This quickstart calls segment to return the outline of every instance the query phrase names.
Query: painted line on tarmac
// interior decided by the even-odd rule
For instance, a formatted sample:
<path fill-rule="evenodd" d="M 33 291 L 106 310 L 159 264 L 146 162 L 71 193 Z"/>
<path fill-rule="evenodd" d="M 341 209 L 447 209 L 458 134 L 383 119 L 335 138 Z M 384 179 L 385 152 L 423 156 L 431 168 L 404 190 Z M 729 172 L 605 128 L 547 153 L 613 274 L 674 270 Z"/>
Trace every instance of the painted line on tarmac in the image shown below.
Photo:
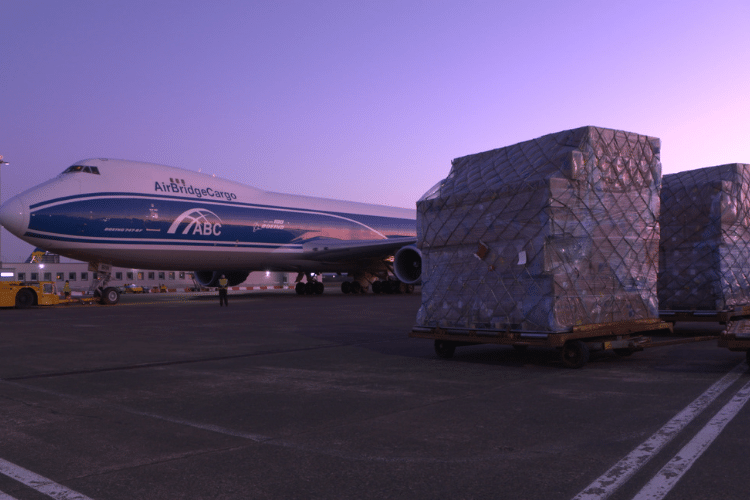
<path fill-rule="evenodd" d="M 27 390 L 94 405 L 99 407 L 186 426 L 215 433 L 244 439 L 266 445 L 324 455 L 350 460 L 359 460 L 390 463 L 435 463 L 440 464 L 471 463 L 480 461 L 508 459 L 509 455 L 503 451 L 487 456 L 474 456 L 466 458 L 447 459 L 432 457 L 398 457 L 382 456 L 343 451 L 333 448 L 328 448 L 299 444 L 281 436 L 276 437 L 236 430 L 217 425 L 203 423 L 177 417 L 167 416 L 145 411 L 114 403 L 104 402 L 98 399 L 74 395 L 40 387 L 32 386 L 16 382 L 10 382 L 0 379 L 0 384 L 4 384 Z M 69 499 L 63 496 L 63 500 L 76 500 L 73 498 Z M 513 457 L 518 459 L 518 454 L 514 452 Z"/>
<path fill-rule="evenodd" d="M 634 498 L 634 500 L 659 500 L 665 497 L 675 485 L 719 435 L 727 425 L 745 405 L 750 399 L 750 381 L 734 395 L 734 396 L 709 422 L 706 426 L 701 429 L 695 437 L 676 454 L 674 458 L 659 471 Z"/>
<path fill-rule="evenodd" d="M 60 500 L 92 500 L 91 498 L 63 486 L 47 478 L 0 458 L 0 473 L 17 481 L 33 489 L 50 497 Z M 14 498 L 9 496 L 7 498 Z"/>
<path fill-rule="evenodd" d="M 334 343 L 314 345 L 296 348 L 259 350 L 254 352 L 200 358 L 166 361 L 158 361 L 120 366 L 104 367 L 99 367 L 61 372 L 45 372 L 34 374 L 22 375 L 0 378 L 0 382 L 10 383 L 18 381 L 67 376 L 84 375 L 109 372 L 156 368 L 180 365 L 230 360 L 260 356 L 284 354 L 335 348 L 357 347 L 366 345 L 398 341 L 402 341 L 406 338 L 401 335 L 392 337 L 385 337 L 370 341 L 361 341 L 345 343 Z"/>
<path fill-rule="evenodd" d="M 574 497 L 573 500 L 602 500 L 609 497 L 624 484 L 642 467 L 655 456 L 695 418 L 719 396 L 735 382 L 747 370 L 747 364 L 743 361 L 703 393 L 645 441 Z"/>
<path fill-rule="evenodd" d="M 11 496 L 1 491 L 0 492 L 0 500 L 19 500 L 14 497 Z"/>
<path fill-rule="evenodd" d="M 135 415 L 146 417 L 195 428 L 216 433 L 245 439 L 261 443 L 273 440 L 275 438 L 258 434 L 239 431 L 216 425 L 202 423 L 180 418 L 161 415 L 150 412 L 142 411 L 125 406 L 114 404 L 109 407 Z"/>

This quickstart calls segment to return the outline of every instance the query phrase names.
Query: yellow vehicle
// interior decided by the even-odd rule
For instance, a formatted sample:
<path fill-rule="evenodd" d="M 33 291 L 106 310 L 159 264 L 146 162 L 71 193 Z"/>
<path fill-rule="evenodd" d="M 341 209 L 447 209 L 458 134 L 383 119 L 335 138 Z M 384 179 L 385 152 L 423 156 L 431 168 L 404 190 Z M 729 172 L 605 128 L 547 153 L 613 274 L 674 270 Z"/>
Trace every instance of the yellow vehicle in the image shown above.
<path fill-rule="evenodd" d="M 134 284 L 125 284 L 122 289 L 122 293 L 147 293 L 148 289 L 140 285 L 137 285 L 133 283 Z"/>
<path fill-rule="evenodd" d="M 11 281 L 4 281 L 0 283 L 0 307 L 7 307 L 26 308 L 36 305 L 54 305 L 60 303 L 61 300 L 57 294 L 55 282 L 33 282 Z"/>
<path fill-rule="evenodd" d="M 99 302 L 103 304 L 117 304 L 119 297 L 119 292 L 114 288 L 106 288 L 101 297 L 91 298 L 62 299 L 58 296 L 55 282 L 44 281 L 0 281 L 0 307 L 14 307 L 20 309 L 36 306 L 49 306 L 63 304 Z"/>

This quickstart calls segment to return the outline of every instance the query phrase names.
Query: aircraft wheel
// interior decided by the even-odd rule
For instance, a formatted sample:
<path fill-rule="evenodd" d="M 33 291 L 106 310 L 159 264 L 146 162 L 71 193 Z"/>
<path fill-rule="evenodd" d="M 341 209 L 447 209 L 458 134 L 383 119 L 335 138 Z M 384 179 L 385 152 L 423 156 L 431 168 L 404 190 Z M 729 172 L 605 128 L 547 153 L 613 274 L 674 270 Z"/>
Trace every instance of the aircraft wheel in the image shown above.
<path fill-rule="evenodd" d="M 102 296 L 101 303 L 105 305 L 114 305 L 118 303 L 120 294 L 117 288 L 111 287 L 107 287 L 109 288 L 104 289 Z"/>
<path fill-rule="evenodd" d="M 313 289 L 315 294 L 320 295 L 324 293 L 325 287 L 323 283 L 321 282 L 315 281 L 317 282 L 313 282 Z"/>
<path fill-rule="evenodd" d="M 564 364 L 570 368 L 581 368 L 588 362 L 590 355 L 589 349 L 584 342 L 577 340 L 573 340 L 566 342 L 562 349 L 561 357 Z"/>
<path fill-rule="evenodd" d="M 315 293 L 314 286 L 315 288 L 315 282 L 307 282 L 305 285 L 305 294 L 307 295 L 311 295 Z"/>
<path fill-rule="evenodd" d="M 362 288 L 359 282 L 355 281 L 351 283 L 351 293 L 356 294 L 358 294 L 362 292 Z"/>
<path fill-rule="evenodd" d="M 750 364 L 750 350 L 746 351 L 746 361 L 749 366 Z"/>
<path fill-rule="evenodd" d="M 347 294 L 351 293 L 352 292 L 351 287 L 351 282 L 347 281 L 343 281 L 341 285 L 341 289 L 342 293 Z"/>
<path fill-rule="evenodd" d="M 455 352 L 456 346 L 454 342 L 439 339 L 434 341 L 434 348 L 436 353 L 439 357 L 444 359 L 448 359 L 452 358 Z"/>
<path fill-rule="evenodd" d="M 34 302 L 34 295 L 32 291 L 28 289 L 22 289 L 16 294 L 15 303 L 15 307 L 18 309 L 23 309 L 28 308 L 32 306 Z"/>
<path fill-rule="evenodd" d="M 382 290 L 382 285 L 381 281 L 377 280 L 372 283 L 372 289 L 373 293 L 378 294 L 380 294 Z"/>
<path fill-rule="evenodd" d="M 305 293 L 305 284 L 301 282 L 298 282 L 295 286 L 295 290 L 298 295 L 304 295 Z"/>

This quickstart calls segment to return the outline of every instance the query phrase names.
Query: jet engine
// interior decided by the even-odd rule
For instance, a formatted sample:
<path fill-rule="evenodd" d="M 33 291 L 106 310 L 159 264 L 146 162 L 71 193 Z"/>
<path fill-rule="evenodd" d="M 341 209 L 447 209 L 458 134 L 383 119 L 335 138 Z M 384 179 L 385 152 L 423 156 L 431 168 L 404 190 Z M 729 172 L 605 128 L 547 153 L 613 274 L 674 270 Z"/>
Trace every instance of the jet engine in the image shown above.
<path fill-rule="evenodd" d="M 236 286 L 244 282 L 250 273 L 247 271 L 196 271 L 194 274 L 196 280 L 201 286 L 208 287 L 213 287 L 218 286 L 219 280 L 223 274 L 228 281 L 228 286 Z"/>
<path fill-rule="evenodd" d="M 419 284 L 421 280 L 422 257 L 421 252 L 415 245 L 408 245 L 399 249 L 394 256 L 394 273 L 400 281 L 408 285 L 412 285 Z"/>

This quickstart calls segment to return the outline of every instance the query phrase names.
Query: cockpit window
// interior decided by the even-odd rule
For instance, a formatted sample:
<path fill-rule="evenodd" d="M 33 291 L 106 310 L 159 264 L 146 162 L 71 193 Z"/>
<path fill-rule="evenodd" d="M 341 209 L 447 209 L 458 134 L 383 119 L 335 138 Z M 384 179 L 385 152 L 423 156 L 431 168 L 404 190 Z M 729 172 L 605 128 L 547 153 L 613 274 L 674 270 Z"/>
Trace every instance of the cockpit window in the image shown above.
<path fill-rule="evenodd" d="M 68 173 L 81 172 L 90 173 L 98 175 L 100 174 L 98 167 L 94 166 L 73 165 L 67 168 L 63 173 Z"/>

